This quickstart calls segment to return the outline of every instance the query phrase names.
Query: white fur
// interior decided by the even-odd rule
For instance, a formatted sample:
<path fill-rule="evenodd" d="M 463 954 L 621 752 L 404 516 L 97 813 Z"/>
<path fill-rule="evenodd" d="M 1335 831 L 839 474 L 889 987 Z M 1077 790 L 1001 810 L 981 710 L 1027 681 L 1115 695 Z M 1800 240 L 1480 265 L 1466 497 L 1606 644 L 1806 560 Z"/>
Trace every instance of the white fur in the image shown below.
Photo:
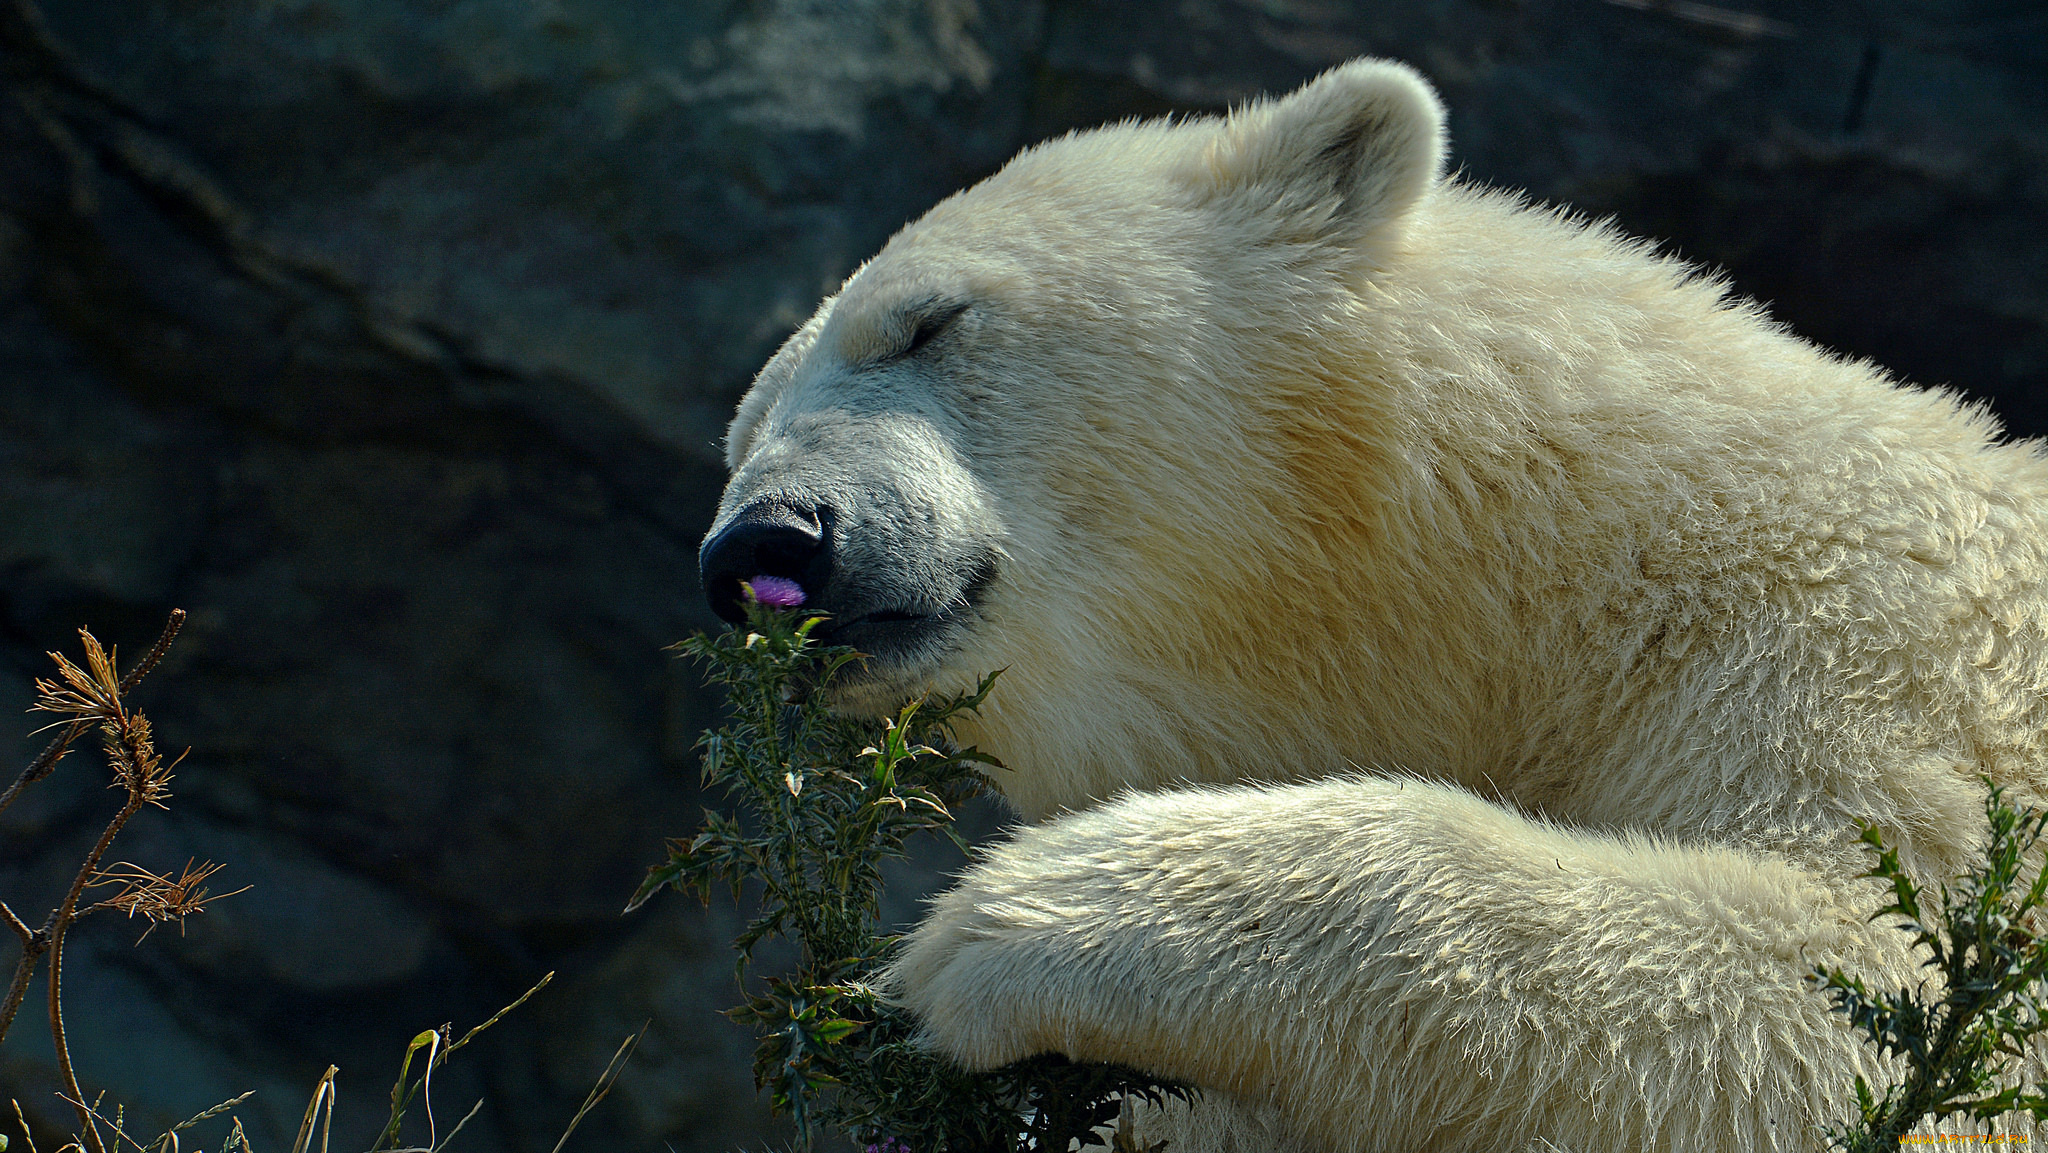
<path fill-rule="evenodd" d="M 1853 823 L 1870 820 L 1930 879 L 1965 865 L 1982 833 L 1980 773 L 2039 804 L 2048 749 L 2048 466 L 1949 395 L 1907 388 L 1786 334 L 1715 281 L 1610 230 L 1474 187 L 1442 182 L 1441 112 L 1427 85 L 1405 67 L 1368 60 L 1221 120 L 1127 124 L 1043 145 L 903 230 L 766 369 L 732 430 L 738 467 L 833 411 L 921 422 L 959 464 L 958 502 L 1003 562 L 978 626 L 961 649 L 886 686 L 964 688 L 982 670 L 1008 668 L 969 739 L 1004 757 L 1006 792 L 1036 826 L 996 849 L 936 905 L 891 976 L 940 1049 L 977 1066 L 1048 1050 L 1135 1065 L 1209 1090 L 1195 1111 L 1150 1119 L 1181 1153 L 1227 1150 L 1812 1149 L 1818 1125 L 1848 1117 L 1850 1075 L 1882 1070 L 1803 978 L 1812 963 L 1843 963 L 1881 983 L 1917 977 L 1897 931 L 1864 920 L 1879 903 Z M 906 303 L 939 293 L 975 304 L 913 363 L 869 369 Z"/>

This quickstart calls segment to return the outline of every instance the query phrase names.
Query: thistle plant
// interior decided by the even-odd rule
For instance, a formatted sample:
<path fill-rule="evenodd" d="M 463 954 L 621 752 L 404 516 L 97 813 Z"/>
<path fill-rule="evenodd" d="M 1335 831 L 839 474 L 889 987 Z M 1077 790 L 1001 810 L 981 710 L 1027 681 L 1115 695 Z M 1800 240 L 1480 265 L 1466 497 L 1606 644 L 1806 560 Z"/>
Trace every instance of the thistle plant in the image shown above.
<path fill-rule="evenodd" d="M 2048 1121 L 2048 1097 L 2039 1085 L 2009 1079 L 2008 1067 L 2023 1060 L 2048 1025 L 2043 1015 L 2043 977 L 2048 975 L 2048 943 L 2034 933 L 2048 895 L 2048 876 L 2037 850 L 2048 825 L 2048 813 L 2013 808 L 1987 778 L 1986 811 L 1990 835 L 1981 863 L 1930 896 L 1902 869 L 1896 849 L 1886 846 L 1876 828 L 1864 826 L 1861 838 L 1878 857 L 1869 875 L 1889 883 L 1892 900 L 1871 919 L 1893 915 L 1939 978 L 1910 988 L 1878 992 L 1838 969 L 1816 967 L 1812 979 L 1880 1051 L 1901 1063 L 1906 1077 L 1877 1095 L 1860 1075 L 1856 1081 L 1858 1124 L 1829 1128 L 1830 1144 L 1849 1153 L 1898 1151 L 1902 1138 L 1926 1119 L 1968 1118 L 1985 1122 L 2014 1112 L 2026 1112 L 2037 1122 Z"/>
<path fill-rule="evenodd" d="M 959 1068 L 915 1044 L 916 1022 L 879 995 L 872 981 L 898 941 L 880 923 L 881 862 L 904 855 L 906 840 L 923 832 L 958 838 L 951 826 L 956 807 L 992 787 L 984 770 L 1001 768 L 994 757 L 954 741 L 951 719 L 980 706 L 996 684 L 991 674 L 971 693 L 912 701 L 891 717 L 858 720 L 831 712 L 822 690 L 860 654 L 812 639 L 820 617 L 763 606 L 791 602 L 778 587 L 749 606 L 746 626 L 714 637 L 699 634 L 676 647 L 708 666 L 708 678 L 728 691 L 728 720 L 700 739 L 704 784 L 721 786 L 737 811 L 707 811 L 702 832 L 668 842 L 668 862 L 653 868 L 627 908 L 629 912 L 666 887 L 708 898 L 716 888 L 759 893 L 759 911 L 735 940 L 736 974 L 746 999 L 728 1015 L 761 1033 L 753 1074 L 775 1109 L 790 1116 L 807 1147 L 822 1130 L 837 1129 L 880 1153 L 1066 1153 L 1074 1142 L 1142 1153 L 1127 1132 L 1107 1140 L 1095 1131 L 1117 1119 L 1126 1096 L 1157 1102 L 1190 1092 L 1119 1066 L 1077 1064 L 1047 1055 L 980 1075 Z M 775 936 L 796 944 L 799 960 L 787 973 L 752 973 L 755 948 Z"/>

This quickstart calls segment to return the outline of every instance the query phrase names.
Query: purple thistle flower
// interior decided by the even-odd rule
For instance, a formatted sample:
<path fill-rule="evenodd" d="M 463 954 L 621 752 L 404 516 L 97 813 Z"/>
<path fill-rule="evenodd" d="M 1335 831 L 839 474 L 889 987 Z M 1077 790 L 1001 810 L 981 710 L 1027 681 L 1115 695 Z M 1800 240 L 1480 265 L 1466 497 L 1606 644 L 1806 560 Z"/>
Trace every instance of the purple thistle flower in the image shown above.
<path fill-rule="evenodd" d="M 806 595 L 801 585 L 794 580 L 770 575 L 757 575 L 745 584 L 758 603 L 769 608 L 788 609 L 799 607 L 805 603 Z"/>
<path fill-rule="evenodd" d="M 912 1149 L 907 1143 L 895 1138 L 885 1138 L 882 1142 L 868 1144 L 865 1148 L 864 1153 L 912 1153 Z"/>

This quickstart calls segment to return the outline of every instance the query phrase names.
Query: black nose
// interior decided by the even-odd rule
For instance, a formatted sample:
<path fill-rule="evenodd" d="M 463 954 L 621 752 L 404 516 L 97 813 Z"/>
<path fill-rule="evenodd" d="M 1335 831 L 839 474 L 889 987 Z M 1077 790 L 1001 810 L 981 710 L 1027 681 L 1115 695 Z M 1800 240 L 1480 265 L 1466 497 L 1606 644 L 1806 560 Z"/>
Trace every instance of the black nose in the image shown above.
<path fill-rule="evenodd" d="M 829 579 L 829 556 L 825 544 L 827 515 L 820 509 L 795 507 L 782 502 L 750 505 L 699 548 L 700 579 L 712 610 L 725 620 L 736 623 L 744 620 L 742 582 L 765 575 L 795 582 L 808 602 L 815 604 Z"/>

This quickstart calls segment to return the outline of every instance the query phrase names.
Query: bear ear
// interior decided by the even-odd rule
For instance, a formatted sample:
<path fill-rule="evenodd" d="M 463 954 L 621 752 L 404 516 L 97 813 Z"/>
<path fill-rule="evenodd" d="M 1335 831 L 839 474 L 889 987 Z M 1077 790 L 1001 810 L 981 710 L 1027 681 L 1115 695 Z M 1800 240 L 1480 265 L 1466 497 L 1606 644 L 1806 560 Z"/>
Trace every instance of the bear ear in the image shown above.
<path fill-rule="evenodd" d="M 1374 250 L 1399 237 L 1401 218 L 1437 182 L 1445 156 L 1444 109 L 1431 85 L 1411 67 L 1387 60 L 1359 59 L 1330 70 L 1284 98 L 1258 102 L 1232 112 L 1219 126 L 1205 153 L 1200 179 L 1218 202 L 1278 219 L 1286 233 L 1304 226 L 1343 244 Z"/>

